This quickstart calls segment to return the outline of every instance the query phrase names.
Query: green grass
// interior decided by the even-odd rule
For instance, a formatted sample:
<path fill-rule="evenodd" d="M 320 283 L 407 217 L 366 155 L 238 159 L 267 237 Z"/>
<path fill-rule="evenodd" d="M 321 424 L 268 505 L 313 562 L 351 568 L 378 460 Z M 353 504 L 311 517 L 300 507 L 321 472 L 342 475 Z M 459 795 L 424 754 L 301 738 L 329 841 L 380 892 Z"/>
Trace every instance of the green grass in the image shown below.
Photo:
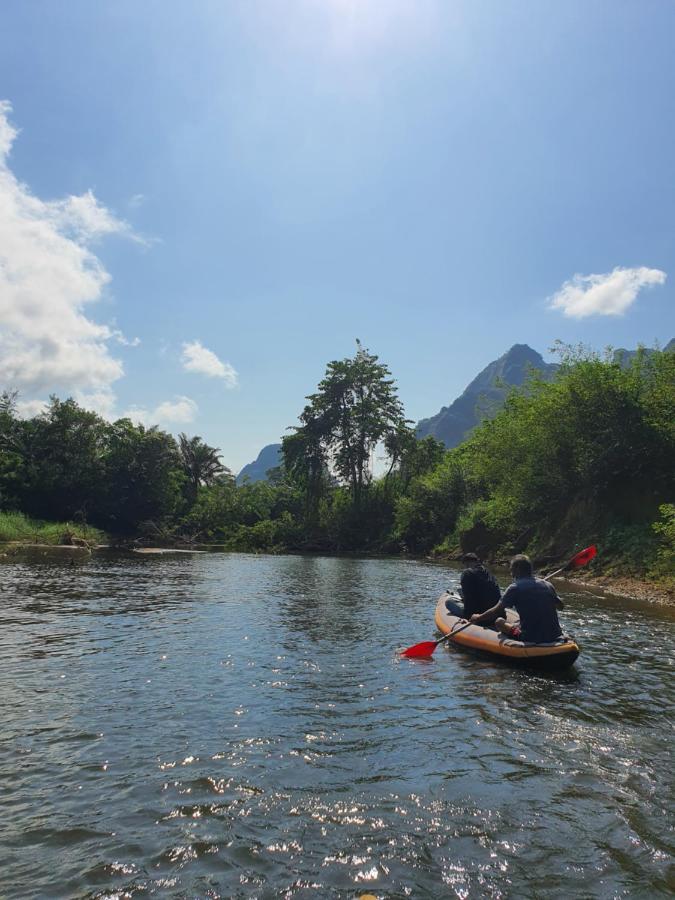
<path fill-rule="evenodd" d="M 22 513 L 16 512 L 0 512 L 0 542 L 25 542 L 56 545 L 60 543 L 63 536 L 66 532 L 92 543 L 99 543 L 105 541 L 105 534 L 96 528 L 69 523 L 49 522 L 31 519 Z"/>

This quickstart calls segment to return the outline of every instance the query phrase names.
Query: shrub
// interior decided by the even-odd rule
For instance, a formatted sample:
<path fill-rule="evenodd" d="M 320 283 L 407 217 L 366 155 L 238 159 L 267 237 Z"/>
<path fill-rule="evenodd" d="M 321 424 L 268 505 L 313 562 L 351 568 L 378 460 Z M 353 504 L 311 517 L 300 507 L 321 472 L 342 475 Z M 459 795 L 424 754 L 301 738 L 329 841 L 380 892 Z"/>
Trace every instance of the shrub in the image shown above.
<path fill-rule="evenodd" d="M 650 576 L 663 580 L 675 586 L 675 504 L 665 504 L 660 507 L 660 520 L 653 524 L 652 528 L 660 538 L 659 545 L 656 552 L 656 558 L 650 570 Z"/>

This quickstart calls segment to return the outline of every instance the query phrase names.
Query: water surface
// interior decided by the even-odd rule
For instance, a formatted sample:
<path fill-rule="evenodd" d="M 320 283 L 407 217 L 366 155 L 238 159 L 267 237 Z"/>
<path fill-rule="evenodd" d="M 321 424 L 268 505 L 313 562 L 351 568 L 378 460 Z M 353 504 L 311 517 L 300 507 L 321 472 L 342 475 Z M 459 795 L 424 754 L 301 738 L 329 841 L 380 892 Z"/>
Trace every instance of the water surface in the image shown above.
<path fill-rule="evenodd" d="M 98 556 L 83 566 L 3 564 L 0 615 L 0 695 L 3 729 L 0 751 L 0 894 L 4 897 L 359 897 L 563 897 L 669 896 L 673 888 L 672 733 L 673 613 L 667 609 L 585 593 L 566 594 L 565 624 L 582 646 L 581 659 L 567 675 L 536 675 L 445 647 L 429 663 L 400 660 L 395 649 L 433 636 L 434 600 L 443 588 L 458 585 L 457 570 L 413 561 L 211 554 L 152 558 Z"/>

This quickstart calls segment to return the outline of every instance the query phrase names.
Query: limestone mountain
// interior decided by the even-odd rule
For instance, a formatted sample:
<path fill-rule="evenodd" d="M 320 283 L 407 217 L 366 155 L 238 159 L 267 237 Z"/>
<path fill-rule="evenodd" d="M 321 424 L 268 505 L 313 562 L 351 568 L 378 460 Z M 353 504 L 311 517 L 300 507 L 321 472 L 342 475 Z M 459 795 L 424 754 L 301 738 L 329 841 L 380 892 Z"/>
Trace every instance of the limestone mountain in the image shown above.
<path fill-rule="evenodd" d="M 614 351 L 614 360 L 623 366 L 627 366 L 636 355 L 639 350 L 629 350 L 621 348 Z M 662 352 L 675 352 L 675 338 L 673 338 L 662 348 Z M 644 350 L 648 355 L 660 351 L 650 348 L 644 348 Z"/>
<path fill-rule="evenodd" d="M 244 466 L 237 476 L 236 481 L 237 485 L 241 485 L 246 481 L 255 482 L 267 479 L 267 470 L 280 466 L 283 461 L 281 451 L 282 443 L 276 443 L 265 446 L 260 452 L 256 460 Z"/>
<path fill-rule="evenodd" d="M 538 370 L 545 379 L 552 378 L 558 366 L 545 362 L 540 354 L 525 344 L 515 344 L 502 356 L 485 367 L 456 400 L 433 416 L 420 421 L 417 426 L 417 435 L 421 438 L 430 435 L 444 442 L 448 449 L 457 446 L 480 421 L 495 414 L 502 405 L 510 387 L 522 385 L 532 369 Z"/>
<path fill-rule="evenodd" d="M 551 379 L 558 368 L 557 364 L 546 363 L 538 352 L 525 344 L 515 344 L 502 356 L 485 367 L 456 400 L 433 416 L 419 421 L 416 431 L 419 438 L 431 435 L 444 442 L 448 448 L 459 445 L 480 421 L 494 414 L 501 408 L 510 386 L 521 386 L 532 369 L 538 370 L 545 379 Z M 236 478 L 238 486 L 247 480 L 251 482 L 266 480 L 268 470 L 282 465 L 281 442 L 265 446 L 260 452 L 256 460 L 243 467 Z M 620 349 L 615 351 L 615 359 L 625 364 L 634 356 L 637 351 Z M 663 348 L 663 352 L 675 352 L 675 337 Z"/>

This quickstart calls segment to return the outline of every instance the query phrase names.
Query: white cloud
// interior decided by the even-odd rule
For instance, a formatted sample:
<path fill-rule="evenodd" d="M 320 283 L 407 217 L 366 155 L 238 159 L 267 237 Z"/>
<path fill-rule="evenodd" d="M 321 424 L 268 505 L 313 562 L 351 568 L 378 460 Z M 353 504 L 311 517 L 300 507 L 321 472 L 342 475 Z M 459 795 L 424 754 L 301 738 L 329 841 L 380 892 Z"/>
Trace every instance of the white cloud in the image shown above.
<path fill-rule="evenodd" d="M 559 291 L 549 298 L 551 308 L 562 310 L 565 316 L 575 318 L 583 318 L 593 315 L 621 315 L 632 305 L 641 289 L 647 286 L 666 283 L 666 273 L 660 270 L 645 267 L 627 268 L 617 267 L 611 273 L 584 275 L 577 274 L 563 285 Z"/>
<path fill-rule="evenodd" d="M 117 397 L 111 388 L 103 388 L 92 392 L 74 391 L 74 398 L 81 407 L 96 413 L 104 419 L 111 422 L 121 418 L 129 418 L 134 422 L 148 427 L 157 425 L 169 427 L 173 425 L 184 425 L 193 421 L 198 413 L 198 405 L 190 397 L 179 395 L 170 400 L 164 401 L 150 409 L 138 406 L 133 406 L 121 413 L 116 409 Z M 44 399 L 20 400 L 17 403 L 17 413 L 23 418 L 30 418 L 43 412 L 49 407 L 49 401 Z"/>
<path fill-rule="evenodd" d="M 113 421 L 119 417 L 116 413 L 116 405 L 117 399 L 113 390 L 108 387 L 104 387 L 99 390 L 90 392 L 86 392 L 78 390 L 74 392 L 74 398 L 81 407 L 96 413 L 108 421 Z"/>
<path fill-rule="evenodd" d="M 173 424 L 182 425 L 193 421 L 198 411 L 198 405 L 190 397 L 179 395 L 170 400 L 164 401 L 152 408 L 148 408 L 135 405 L 120 413 L 116 407 L 117 399 L 112 389 L 103 389 L 88 393 L 79 391 L 75 392 L 74 398 L 81 407 L 95 412 L 108 421 L 114 421 L 120 418 L 128 418 L 135 422 L 149 426 L 156 425 L 169 426 Z"/>
<path fill-rule="evenodd" d="M 183 344 L 183 351 L 181 357 L 181 363 L 186 371 L 202 374 L 211 377 L 223 378 L 227 387 L 232 388 L 236 387 L 238 383 L 238 375 L 236 371 L 229 363 L 221 361 L 216 354 L 204 347 L 198 339 Z"/>
<path fill-rule="evenodd" d="M 0 101 L 0 159 L 7 157 L 15 139 L 18 134 L 18 130 L 11 124 L 8 117 L 11 112 L 11 104 L 7 101 Z"/>
<path fill-rule="evenodd" d="M 111 277 L 89 246 L 97 239 L 116 233 L 139 241 L 127 223 L 118 219 L 88 191 L 84 195 L 46 202 L 34 196 L 26 186 L 18 181 L 8 166 L 8 157 L 17 132 L 9 120 L 11 105 L 0 100 L 0 385 L 19 389 L 22 394 L 52 392 L 105 391 L 124 374 L 121 361 L 110 354 L 109 342 L 120 337 L 119 331 L 91 319 L 87 307 L 101 300 Z"/>
<path fill-rule="evenodd" d="M 19 399 L 16 405 L 16 409 L 19 417 L 26 419 L 32 418 L 39 415 L 47 409 L 48 405 L 48 401 L 39 399 L 27 400 L 23 400 Z"/>
<path fill-rule="evenodd" d="M 140 407 L 132 407 L 122 415 L 135 422 L 149 426 L 160 424 L 164 426 L 188 424 L 193 421 L 198 411 L 198 406 L 191 398 L 184 396 L 176 396 L 172 400 L 163 402 L 151 410 Z"/>
<path fill-rule="evenodd" d="M 133 347 L 140 346 L 141 342 L 140 338 L 136 337 L 132 339 L 128 339 L 120 330 L 115 330 L 111 333 L 111 337 L 115 339 L 118 343 L 124 346 Z"/>
<path fill-rule="evenodd" d="M 100 204 L 90 189 L 85 194 L 78 196 L 70 196 L 62 200 L 52 201 L 44 205 L 50 213 L 56 228 L 61 232 L 72 237 L 76 241 L 84 243 L 111 234 L 119 234 L 127 236 L 141 243 L 145 243 L 144 239 L 135 234 L 128 223 L 115 217 L 108 209 Z"/>

